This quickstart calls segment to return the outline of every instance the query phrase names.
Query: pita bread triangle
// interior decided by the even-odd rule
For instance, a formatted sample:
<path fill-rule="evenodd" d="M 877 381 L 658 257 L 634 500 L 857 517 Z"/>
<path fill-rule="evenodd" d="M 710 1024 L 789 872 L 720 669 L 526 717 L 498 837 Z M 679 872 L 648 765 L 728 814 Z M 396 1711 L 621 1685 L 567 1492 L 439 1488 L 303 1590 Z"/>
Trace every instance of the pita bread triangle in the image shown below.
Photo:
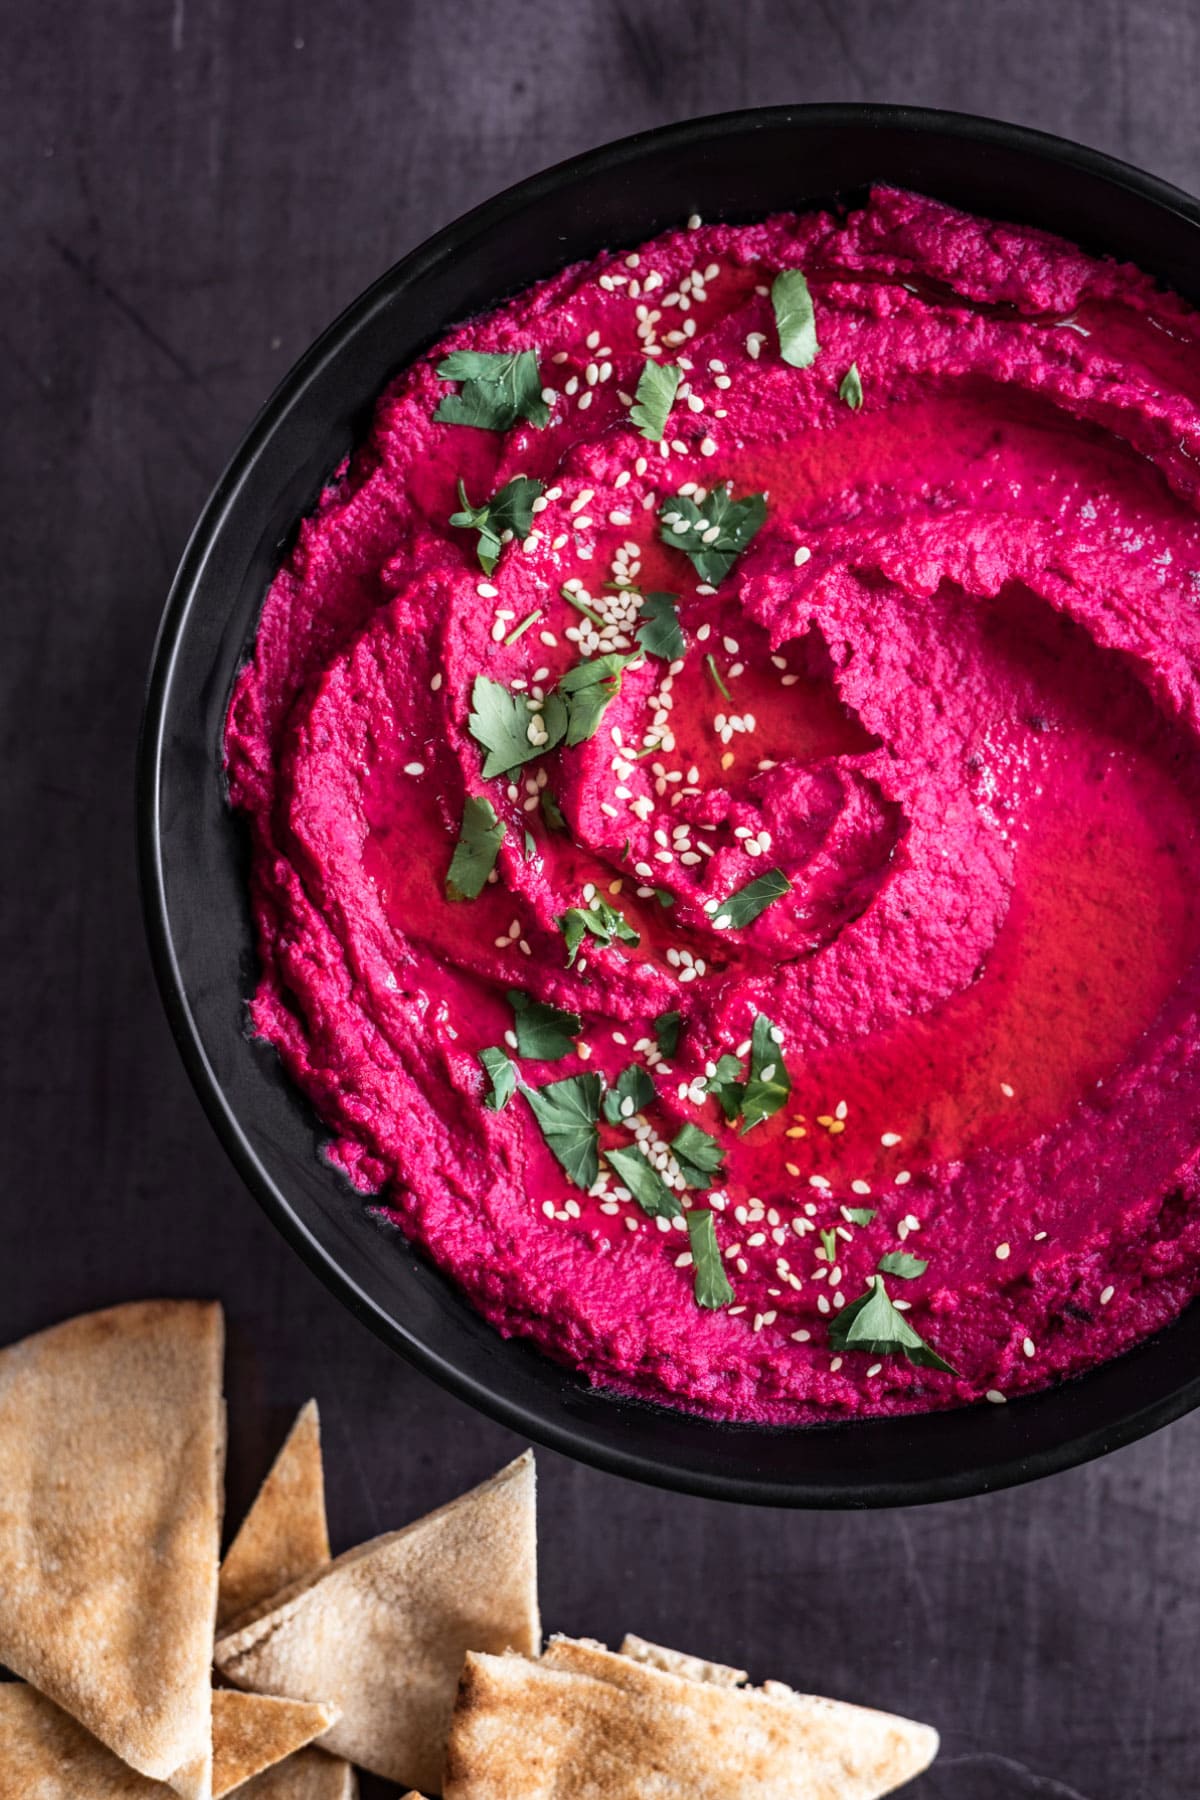
<path fill-rule="evenodd" d="M 217 1800 L 262 1771 L 282 1761 L 325 1733 L 339 1715 L 335 1707 L 243 1693 L 235 1690 L 216 1690 L 213 1695 L 213 1800 Z"/>
<path fill-rule="evenodd" d="M 142 1302 L 82 1316 L 0 1352 L 0 1662 L 41 1690 L 140 1774 L 170 1783 L 185 1800 L 208 1800 L 211 1789 L 211 1649 L 214 1626 L 224 1451 L 224 1410 L 220 1392 L 224 1320 L 215 1303 Z"/>
<path fill-rule="evenodd" d="M 224 1559 L 220 1572 L 217 1614 L 218 1629 L 292 1583 L 311 1574 L 329 1562 L 330 1552 L 326 1518 L 318 1407 L 314 1399 L 303 1407 Z"/>
<path fill-rule="evenodd" d="M 489 1481 L 415 1523 L 349 1551 L 317 1575 L 284 1591 L 271 1606 L 218 1639 L 215 1659 L 224 1676 L 239 1686 L 300 1699 L 322 1697 L 342 1708 L 342 1716 L 323 1741 L 325 1747 L 394 1782 L 439 1790 L 444 1745 L 464 1654 L 470 1648 L 536 1653 L 540 1640 L 536 1585 L 535 1475 L 532 1455 L 528 1452 Z"/>
<path fill-rule="evenodd" d="M 792 1693 L 777 1683 L 770 1692 L 696 1680 L 618 1656 L 591 1644 L 556 1638 L 541 1661 L 467 1654 L 448 1746 L 444 1800 L 549 1800 L 568 1792 L 574 1800 L 639 1800 L 652 1788 L 658 1800 L 877 1800 L 927 1767 L 937 1752 L 937 1734 L 928 1727 L 858 1707 Z"/>
<path fill-rule="evenodd" d="M 235 1800 L 358 1800 L 358 1784 L 355 1772 L 345 1761 L 330 1756 L 318 1748 L 306 1748 L 253 1779 L 237 1792 Z"/>

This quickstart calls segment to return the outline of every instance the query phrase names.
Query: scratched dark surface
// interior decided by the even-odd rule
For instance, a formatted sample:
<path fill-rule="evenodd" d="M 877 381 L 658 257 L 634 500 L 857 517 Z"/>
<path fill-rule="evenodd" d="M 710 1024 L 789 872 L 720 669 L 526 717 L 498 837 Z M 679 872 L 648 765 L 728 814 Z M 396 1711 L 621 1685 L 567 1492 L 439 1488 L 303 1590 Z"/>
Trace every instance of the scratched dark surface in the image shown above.
<path fill-rule="evenodd" d="M 394 1359 L 302 1267 L 244 1193 L 202 1117 L 165 1028 L 144 948 L 134 873 L 132 775 L 143 675 L 170 574 L 207 490 L 260 403 L 309 340 L 373 276 L 432 229 L 511 180 L 595 143 L 651 124 L 738 105 L 820 99 L 894 99 L 981 111 L 1076 136 L 1200 189 L 1200 12 L 1186 0 L 957 0 L 606 4 L 606 0 L 333 6 L 311 0 L 116 0 L 88 8 L 2 0 L 3 231 L 0 235 L 0 581 L 3 591 L 0 951 L 4 1088 L 0 1193 L 0 1340 L 93 1306 L 148 1293 L 217 1293 L 229 1309 L 230 1514 L 239 1516 L 296 1406 L 312 1391 L 322 1402 L 336 1547 L 414 1517 L 511 1458 L 520 1444 Z M 626 1628 L 801 1685 L 931 1719 L 945 1736 L 941 1763 L 909 1791 L 920 1800 L 1173 1800 L 1199 1792 L 1200 1417 L 1104 1461 L 1021 1491 L 924 1510 L 865 1516 L 783 1514 L 669 1497 L 542 1454 L 542 1589 L 547 1626 L 616 1640 Z"/>

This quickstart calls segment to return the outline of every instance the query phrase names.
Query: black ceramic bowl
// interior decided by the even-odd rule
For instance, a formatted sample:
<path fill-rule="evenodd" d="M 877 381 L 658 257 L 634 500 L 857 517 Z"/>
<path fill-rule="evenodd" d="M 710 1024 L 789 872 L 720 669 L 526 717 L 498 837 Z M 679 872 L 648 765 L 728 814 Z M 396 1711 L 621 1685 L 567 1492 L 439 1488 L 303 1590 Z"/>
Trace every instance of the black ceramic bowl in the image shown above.
<path fill-rule="evenodd" d="M 596 150 L 523 182 L 442 231 L 391 269 L 335 322 L 282 381 L 223 475 L 190 541 L 169 598 L 153 662 L 139 767 L 140 861 L 151 946 L 167 1009 L 187 1066 L 220 1137 L 249 1186 L 283 1233 L 344 1302 L 396 1349 L 461 1397 L 537 1440 L 623 1475 L 716 1497 L 784 1505 L 861 1506 L 929 1501 L 1022 1482 L 1105 1452 L 1177 1417 L 1200 1401 L 1200 1303 L 1152 1341 L 1078 1379 L 1003 1407 L 987 1405 L 905 1419 L 781 1431 L 720 1425 L 599 1393 L 519 1339 L 502 1340 L 402 1237 L 374 1222 L 366 1203 L 321 1160 L 322 1129 L 265 1044 L 247 1037 L 244 1004 L 256 984 L 243 832 L 224 802 L 222 728 L 233 678 L 251 643 L 265 589 L 327 478 L 363 433 L 376 395 L 390 378 L 456 321 L 605 246 L 633 245 L 694 213 L 738 220 L 825 202 L 879 181 L 916 189 L 985 215 L 1030 223 L 1137 264 L 1200 304 L 1200 207 L 1181 192 L 1102 155 L 1058 139 L 971 117 L 886 107 L 814 106 L 743 112 L 667 127 Z"/>

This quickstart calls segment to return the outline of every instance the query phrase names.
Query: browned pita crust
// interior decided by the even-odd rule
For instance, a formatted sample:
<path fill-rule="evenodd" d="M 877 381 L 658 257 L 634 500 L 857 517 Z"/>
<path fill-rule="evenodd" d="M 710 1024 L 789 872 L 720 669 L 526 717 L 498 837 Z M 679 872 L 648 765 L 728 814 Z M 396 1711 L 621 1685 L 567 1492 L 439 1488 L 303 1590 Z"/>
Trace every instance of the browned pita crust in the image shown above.
<path fill-rule="evenodd" d="M 657 1645 L 632 1634 L 626 1634 L 620 1646 L 620 1654 L 635 1661 L 691 1680 L 709 1682 L 722 1687 L 733 1688 L 744 1685 L 748 1679 L 747 1672 Z"/>
<path fill-rule="evenodd" d="M 140 1773 L 169 1782 L 187 1800 L 209 1800 L 211 1754 L 211 1650 L 215 1611 L 224 1447 L 224 1411 L 220 1393 L 224 1320 L 216 1304 L 158 1301 L 123 1306 L 72 1320 L 0 1352 L 0 1661 L 41 1689 Z"/>
<path fill-rule="evenodd" d="M 219 1638 L 215 1656 L 222 1673 L 239 1686 L 300 1698 L 325 1698 L 342 1708 L 342 1717 L 325 1738 L 326 1747 L 397 1783 L 439 1789 L 444 1745 L 463 1655 L 470 1648 L 535 1652 L 540 1638 L 536 1588 L 535 1475 L 529 1452 L 488 1482 L 408 1527 L 365 1544 L 337 1559 L 323 1572 L 278 1596 L 271 1610 Z"/>
<path fill-rule="evenodd" d="M 308 1748 L 301 1751 L 252 1780 L 236 1792 L 236 1800 L 358 1800 L 358 1784 L 356 1774 L 349 1764 L 316 1748 Z"/>
<path fill-rule="evenodd" d="M 240 1614 L 329 1563 L 330 1555 L 325 1506 L 318 1407 L 314 1399 L 303 1407 L 224 1559 L 220 1572 L 217 1617 L 219 1630 Z"/>
<path fill-rule="evenodd" d="M 213 1800 L 219 1799 L 265 1769 L 270 1768 L 326 1732 L 338 1717 L 338 1708 L 238 1692 L 234 1690 L 216 1690 L 213 1695 Z"/>
<path fill-rule="evenodd" d="M 444 1800 L 554 1800 L 568 1792 L 574 1800 L 641 1800 L 651 1788 L 657 1800 L 876 1800 L 927 1767 L 937 1750 L 937 1734 L 927 1727 L 857 1707 L 797 1694 L 788 1700 L 692 1680 L 565 1640 L 555 1640 L 542 1661 L 467 1654 L 448 1746 Z"/>

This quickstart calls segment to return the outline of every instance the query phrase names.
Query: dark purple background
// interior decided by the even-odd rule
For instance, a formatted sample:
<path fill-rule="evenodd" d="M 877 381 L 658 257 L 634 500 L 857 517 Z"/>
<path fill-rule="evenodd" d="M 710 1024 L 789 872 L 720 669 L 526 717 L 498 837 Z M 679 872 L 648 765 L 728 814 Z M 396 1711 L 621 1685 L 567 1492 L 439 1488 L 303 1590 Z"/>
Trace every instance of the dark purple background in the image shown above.
<path fill-rule="evenodd" d="M 481 3 L 336 6 L 311 0 L 112 0 L 87 8 L 2 0 L 0 115 L 4 122 L 0 326 L 0 582 L 3 588 L 0 945 L 4 1126 L 0 1204 L 0 1342 L 84 1308 L 151 1293 L 218 1294 L 229 1312 L 230 1513 L 238 1518 L 297 1405 L 314 1391 L 323 1406 L 334 1547 L 403 1522 L 495 1469 L 521 1446 L 395 1360 L 317 1284 L 244 1194 L 200 1114 L 164 1024 L 144 949 L 134 872 L 132 766 L 145 668 L 169 578 L 207 490 L 264 397 L 317 331 L 376 274 L 431 230 L 502 186 L 569 153 L 650 124 L 751 103 L 843 99 L 901 100 L 987 112 L 1075 136 L 1200 189 L 1200 9 L 1184 0 L 877 0 Z M 1182 1800 L 1200 1790 L 1200 1417 L 1094 1466 L 999 1497 L 877 1516 L 791 1515 L 668 1497 L 542 1454 L 542 1593 L 547 1627 L 617 1640 L 625 1628 L 827 1693 L 912 1713 L 942 1728 L 944 1758 L 911 1792 L 921 1800 Z"/>

